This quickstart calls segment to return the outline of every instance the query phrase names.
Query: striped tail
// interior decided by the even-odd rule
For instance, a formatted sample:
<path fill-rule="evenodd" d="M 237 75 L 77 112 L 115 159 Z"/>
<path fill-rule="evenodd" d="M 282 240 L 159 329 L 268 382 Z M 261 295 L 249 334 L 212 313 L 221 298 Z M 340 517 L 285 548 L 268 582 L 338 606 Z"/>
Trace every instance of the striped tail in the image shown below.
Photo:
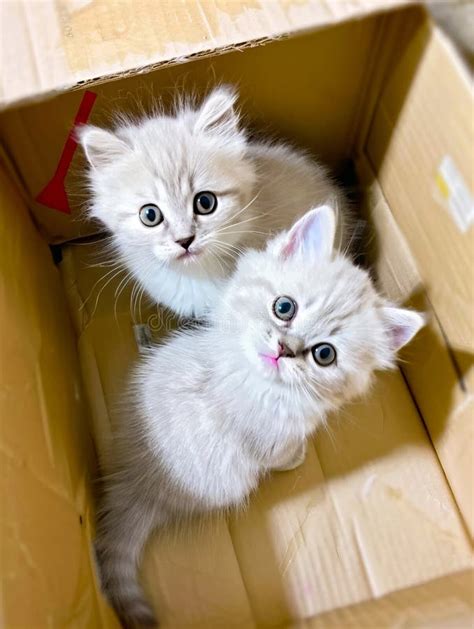
<path fill-rule="evenodd" d="M 143 506 L 140 511 L 136 506 L 126 509 L 114 508 L 110 509 L 100 517 L 97 537 L 94 545 L 101 586 L 103 592 L 116 612 L 123 626 L 128 629 L 139 627 L 155 627 L 159 624 L 152 608 L 146 599 L 138 578 L 138 567 L 143 548 L 155 523 L 155 519 L 151 513 L 144 513 Z"/>

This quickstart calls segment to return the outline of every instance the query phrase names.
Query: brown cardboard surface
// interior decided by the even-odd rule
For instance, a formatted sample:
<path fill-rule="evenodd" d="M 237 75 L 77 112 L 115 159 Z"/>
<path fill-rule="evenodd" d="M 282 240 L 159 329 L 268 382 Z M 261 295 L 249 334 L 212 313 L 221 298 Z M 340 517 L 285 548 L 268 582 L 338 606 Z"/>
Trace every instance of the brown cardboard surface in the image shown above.
<path fill-rule="evenodd" d="M 101 81 L 125 73 L 142 72 L 154 66 L 181 62 L 193 55 L 214 54 L 219 50 L 242 46 L 252 42 L 274 38 L 292 32 L 314 28 L 407 4 L 410 0 L 353 0 L 346 2 L 322 0 L 188 0 L 184 2 L 143 0 L 138 3 L 131 0 L 112 2 L 105 0 L 69 0 L 32 2 L 28 0 L 0 3 L 0 23 L 2 27 L 0 50 L 2 73 L 0 84 L 0 106 L 5 107 L 19 101 L 32 99 L 76 86 L 80 83 Z"/>
<path fill-rule="evenodd" d="M 82 400 L 82 386 L 78 369 L 76 347 L 58 272 L 53 265 L 49 250 L 34 228 L 24 204 L 2 169 L 0 173 L 0 326 L 2 331 L 1 352 L 1 431 L 0 435 L 1 521 L 0 539 L 1 551 L 2 608 L 0 623 L 8 628 L 73 626 L 87 628 L 99 626 L 102 621 L 114 626 L 113 617 L 96 593 L 89 546 L 92 526 L 91 483 L 93 460 L 87 426 L 87 413 Z"/>
<path fill-rule="evenodd" d="M 355 629 L 365 628 L 376 629 L 382 627 L 403 627 L 407 629 L 469 629 L 473 626 L 474 618 L 473 594 L 474 590 L 474 574 L 471 569 L 460 573 L 454 574 L 411 588 L 395 592 L 383 598 L 343 609 L 333 611 L 315 618 L 292 625 L 293 629 Z"/>
<path fill-rule="evenodd" d="M 461 67 L 456 72 L 439 31 L 430 31 L 426 26 L 419 30 L 394 64 L 380 99 L 367 145 L 367 154 L 398 224 L 405 236 L 429 291 L 429 296 L 454 351 L 473 350 L 472 317 L 474 306 L 472 254 L 474 247 L 474 228 L 462 233 L 440 198 L 437 182 L 438 168 L 445 156 L 450 156 L 473 195 L 474 183 L 472 167 L 474 156 L 474 127 L 472 121 L 473 97 Z"/>
<path fill-rule="evenodd" d="M 371 253 L 379 284 L 387 296 L 397 302 L 409 304 L 425 311 L 429 318 L 429 324 L 403 353 L 402 368 L 429 430 L 430 435 L 471 535 L 474 529 L 474 490 L 472 482 L 474 471 L 473 399 L 455 366 L 443 327 L 429 298 L 430 286 L 425 284 L 405 238 L 397 224 L 380 187 L 365 157 L 358 160 L 358 172 L 366 187 L 366 205 L 365 212 L 377 233 L 376 249 Z"/>
<path fill-rule="evenodd" d="M 303 466 L 293 472 L 275 475 L 262 485 L 246 513 L 238 514 L 229 521 L 215 520 L 202 524 L 182 537 L 170 532 L 149 545 L 145 562 L 147 588 L 161 612 L 165 627 L 244 626 L 253 619 L 258 625 L 277 624 L 310 617 L 332 609 L 370 599 L 471 566 L 471 549 L 449 488 L 400 372 L 380 376 L 369 399 L 345 409 L 331 424 L 330 434 L 317 434 Z M 113 310 L 118 277 L 99 296 L 81 331 L 79 343 L 86 384 L 93 409 L 95 439 L 101 448 L 113 428 L 114 412 L 130 364 L 137 356 L 130 311 L 130 295 L 123 294 Z M 66 253 L 67 267 L 76 277 L 68 277 L 68 285 L 76 286 L 75 304 L 86 298 L 93 304 L 97 268 L 89 268 L 86 261 L 97 258 L 90 246 L 71 246 Z M 160 337 L 170 324 L 155 308 L 141 314 Z"/>
<path fill-rule="evenodd" d="M 474 230 L 472 224 L 465 232 L 460 229 L 453 217 L 439 187 L 439 166 L 448 155 L 469 189 L 474 194 L 473 164 L 474 160 L 474 126 L 472 122 L 473 100 L 462 66 L 456 64 L 441 34 L 425 28 L 419 30 L 401 55 L 395 60 L 379 102 L 368 141 L 367 154 L 386 201 L 411 253 L 425 291 L 425 300 L 432 314 L 432 325 L 409 349 L 409 358 L 403 368 L 471 533 L 474 529 L 474 492 L 472 481 L 474 471 L 473 422 L 474 335 L 473 330 L 474 295 Z M 384 245 L 381 249 L 385 266 L 390 265 L 392 278 L 406 277 L 406 248 L 391 251 Z M 410 90 L 405 89 L 410 79 Z"/>
<path fill-rule="evenodd" d="M 403 373 L 382 374 L 367 399 L 344 410 L 332 423 L 330 434 L 317 434 L 301 469 L 276 475 L 263 484 L 245 513 L 200 524 L 183 535 L 170 532 L 150 542 L 143 566 L 147 587 L 167 627 L 253 627 L 260 625 L 311 627 L 472 627 L 472 550 L 464 526 L 473 528 L 472 375 L 472 230 L 460 233 L 447 208 L 438 176 L 440 160 L 449 154 L 467 184 L 472 186 L 472 94 L 441 36 L 412 21 L 398 38 L 401 20 L 388 15 L 340 25 L 312 34 L 163 70 L 158 73 L 97 86 L 100 102 L 93 121 L 103 123 L 112 104 L 131 105 L 130 92 L 156 81 L 156 91 L 168 99 L 176 87 L 225 80 L 241 84 L 243 107 L 258 128 L 271 119 L 274 132 L 320 152 L 332 164 L 357 150 L 367 193 L 366 211 L 376 227 L 378 280 L 389 296 L 404 301 L 421 287 L 433 320 L 404 356 Z M 123 275 L 99 279 L 112 267 L 89 267 L 96 245 L 74 245 L 65 249 L 61 273 L 74 325 L 68 319 L 59 278 L 47 248 L 33 226 L 22 199 L 33 198 L 52 174 L 81 95 L 71 92 L 44 103 L 2 113 L 0 131 L 13 179 L 24 188 L 19 196 L 3 173 L 0 180 L 0 320 L 3 332 L 1 357 L 2 601 L 1 623 L 12 629 L 80 627 L 116 629 L 117 621 L 97 592 L 90 554 L 93 520 L 91 481 L 95 474 L 92 432 L 97 450 L 103 457 L 127 368 L 137 355 L 132 321 L 148 321 L 157 339 L 175 323 L 150 304 L 134 305 L 130 285 L 116 301 Z M 308 28 L 387 7 L 391 0 L 318 1 L 254 0 L 144 3 L 90 1 L 26 3 L 0 3 L 3 104 L 39 96 L 83 80 L 104 80 L 104 75 L 164 61 L 174 64 L 192 53 L 221 52 L 242 42 L 244 48 L 284 32 Z M 59 241 L 92 231 L 77 222 L 79 205 L 75 200 L 73 220 L 32 204 L 34 216 L 46 238 Z"/>
<path fill-rule="evenodd" d="M 415 294 L 424 289 L 422 279 L 417 267 L 416 262 L 401 231 L 396 222 L 384 196 L 380 185 L 373 172 L 367 159 L 362 154 L 356 162 L 356 166 L 363 197 L 361 213 L 369 221 L 370 233 L 368 247 L 368 252 L 372 268 L 375 272 L 377 283 L 387 297 L 397 303 L 406 303 Z"/>
<path fill-rule="evenodd" d="M 113 111 L 136 112 L 150 111 L 155 98 L 169 104 L 179 91 L 203 93 L 211 86 L 220 82 L 227 82 L 238 86 L 245 125 L 270 137 L 276 137 L 312 151 L 331 166 L 350 155 L 373 63 L 373 46 L 378 37 L 381 20 L 379 16 L 339 25 L 326 30 L 272 43 L 242 52 L 235 51 L 213 58 L 197 60 L 184 65 L 162 69 L 145 77 L 132 77 L 94 87 L 98 95 L 90 121 L 99 124 L 110 125 Z M 78 176 L 84 166 L 78 150 L 67 183 L 73 214 L 69 216 L 36 204 L 33 200 L 51 178 L 56 169 L 66 137 L 82 97 L 81 93 L 67 93 L 46 102 L 6 112 L 0 118 L 0 138 L 21 178 L 37 223 L 47 241 L 63 242 L 98 229 L 86 221 L 82 211 L 88 199 L 84 185 Z M 331 73 L 326 70 L 331 59 Z M 299 115 L 287 115 L 289 111 Z"/>

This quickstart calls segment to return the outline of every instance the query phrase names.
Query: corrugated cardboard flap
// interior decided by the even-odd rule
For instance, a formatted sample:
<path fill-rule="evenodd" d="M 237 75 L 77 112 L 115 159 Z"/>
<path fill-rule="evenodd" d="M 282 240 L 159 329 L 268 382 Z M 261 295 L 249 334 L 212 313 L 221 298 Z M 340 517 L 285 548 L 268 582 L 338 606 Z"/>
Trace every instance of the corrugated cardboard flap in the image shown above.
<path fill-rule="evenodd" d="M 0 47 L 2 74 L 0 81 L 0 107 L 77 87 L 90 82 L 97 82 L 123 75 L 148 71 L 159 65 L 182 62 L 191 56 L 204 55 L 280 37 L 288 33 L 317 28 L 380 11 L 411 4 L 414 0 L 353 0 L 349 2 L 333 0 L 188 0 L 184 2 L 144 0 L 138 3 L 130 1 L 82 0 L 32 2 L 28 0 L 0 3 L 0 22 L 3 26 Z"/>

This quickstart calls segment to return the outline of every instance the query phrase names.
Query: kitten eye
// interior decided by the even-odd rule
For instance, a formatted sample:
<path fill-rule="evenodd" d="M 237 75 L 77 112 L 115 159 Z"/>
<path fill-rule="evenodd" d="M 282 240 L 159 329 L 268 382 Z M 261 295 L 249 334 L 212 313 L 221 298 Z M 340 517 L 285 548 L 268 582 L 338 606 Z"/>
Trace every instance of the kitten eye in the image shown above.
<path fill-rule="evenodd" d="M 194 213 L 201 215 L 207 215 L 212 213 L 216 210 L 217 206 L 217 198 L 214 193 L 210 192 L 199 192 L 194 198 L 193 207 Z"/>
<path fill-rule="evenodd" d="M 273 311 L 276 317 L 284 321 L 289 321 L 295 316 L 297 307 L 296 303 L 290 297 L 286 296 L 280 296 L 274 301 L 273 306 Z"/>
<path fill-rule="evenodd" d="M 321 343 L 312 348 L 312 352 L 314 359 L 316 363 L 323 367 L 329 366 L 335 362 L 337 355 L 335 348 L 331 344 L 327 343 Z"/>
<path fill-rule="evenodd" d="M 159 225 L 163 220 L 163 215 L 160 209 L 156 205 L 152 204 L 146 204 L 140 209 L 139 214 L 140 219 L 143 224 L 148 227 L 153 227 Z"/>

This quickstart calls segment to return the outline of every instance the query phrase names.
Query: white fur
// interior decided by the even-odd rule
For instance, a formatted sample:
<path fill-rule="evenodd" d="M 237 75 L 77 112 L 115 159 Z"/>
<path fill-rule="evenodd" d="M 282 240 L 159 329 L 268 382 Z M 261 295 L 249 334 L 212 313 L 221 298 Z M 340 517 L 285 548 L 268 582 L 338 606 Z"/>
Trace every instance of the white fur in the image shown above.
<path fill-rule="evenodd" d="M 243 248 L 261 246 L 271 234 L 289 227 L 299 216 L 310 208 L 330 200 L 337 202 L 341 209 L 339 220 L 340 242 L 343 247 L 348 233 L 341 194 L 330 180 L 324 168 L 303 154 L 283 145 L 248 141 L 244 132 L 239 129 L 239 119 L 234 107 L 237 95 L 229 88 L 222 87 L 214 90 L 196 110 L 188 104 L 181 105 L 173 116 L 159 115 L 133 123 L 123 123 L 112 132 L 92 126 L 83 126 L 77 132 L 90 165 L 88 174 L 92 199 L 90 215 L 104 224 L 113 235 L 117 253 L 152 298 L 180 315 L 201 317 L 212 307 L 218 295 L 220 280 L 231 272 L 235 258 Z M 193 213 L 193 196 L 202 191 L 215 192 L 219 205 L 213 214 L 200 216 Z M 139 210 L 146 203 L 155 203 L 164 214 L 164 222 L 152 228 L 144 226 L 139 219 Z M 175 242 L 192 234 L 196 237 L 189 250 L 194 255 L 182 258 L 183 249 Z"/>
<path fill-rule="evenodd" d="M 132 385 L 132 408 L 121 425 L 113 447 L 114 473 L 106 484 L 106 497 L 96 545 L 105 589 L 120 615 L 128 619 L 153 618 L 137 583 L 136 564 L 151 529 L 194 514 L 241 505 L 270 469 L 290 469 L 304 459 L 306 438 L 326 419 L 327 413 L 368 390 L 374 370 L 393 367 L 396 350 L 411 338 L 424 323 L 420 314 L 395 308 L 378 295 L 367 274 L 334 250 L 335 216 L 328 206 L 309 212 L 290 231 L 275 238 L 264 251 L 251 250 L 242 256 L 233 276 L 226 285 L 208 324 L 192 331 L 181 332 L 153 351 L 137 368 Z M 337 350 L 337 361 L 328 367 L 318 366 L 310 350 L 320 342 L 330 342 Z M 272 311 L 276 297 L 288 295 L 298 304 L 294 319 L 283 323 Z M 294 353 L 270 365 L 263 355 L 277 355 L 279 342 Z"/>

